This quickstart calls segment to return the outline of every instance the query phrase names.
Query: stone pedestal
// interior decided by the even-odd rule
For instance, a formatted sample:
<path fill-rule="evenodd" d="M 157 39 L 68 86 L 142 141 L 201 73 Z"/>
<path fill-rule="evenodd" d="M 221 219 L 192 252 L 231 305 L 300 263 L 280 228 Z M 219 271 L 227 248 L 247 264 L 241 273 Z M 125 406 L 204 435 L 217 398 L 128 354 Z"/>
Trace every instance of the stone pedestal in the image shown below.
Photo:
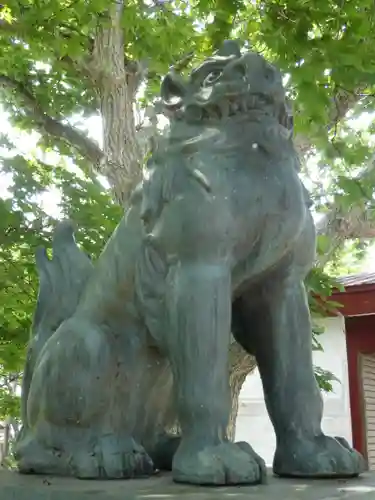
<path fill-rule="evenodd" d="M 81 481 L 73 479 L 44 477 L 40 476 L 25 476 L 6 471 L 0 471 L 0 500 L 7 500 L 178 500 L 305 500 L 332 500 L 336 499 L 375 500 L 375 474 L 365 474 L 360 479 L 333 481 L 290 480 L 274 478 L 270 472 L 268 485 L 248 487 L 229 487 L 219 488 L 197 487 L 176 484 L 172 482 L 170 475 L 158 475 L 149 479 L 125 481 Z"/>

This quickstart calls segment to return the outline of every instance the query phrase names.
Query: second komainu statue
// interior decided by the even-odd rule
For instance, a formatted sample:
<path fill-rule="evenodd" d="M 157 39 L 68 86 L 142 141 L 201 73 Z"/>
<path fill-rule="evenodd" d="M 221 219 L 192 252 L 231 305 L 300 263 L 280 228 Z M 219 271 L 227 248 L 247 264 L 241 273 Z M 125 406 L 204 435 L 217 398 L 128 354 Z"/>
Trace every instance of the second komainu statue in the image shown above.
<path fill-rule="evenodd" d="M 83 478 L 131 478 L 152 475 L 155 469 L 171 469 L 174 481 L 207 485 L 263 483 L 266 473 L 265 464 L 248 443 L 229 443 L 226 432 L 231 406 L 228 378 L 228 355 L 231 333 L 243 348 L 256 357 L 262 379 L 267 407 L 278 440 L 272 469 L 277 475 L 300 477 L 347 477 L 359 475 L 365 468 L 365 460 L 342 439 L 325 436 L 321 430 L 322 400 L 313 372 L 310 316 L 303 282 L 314 261 L 315 233 L 307 193 L 298 176 L 298 161 L 292 138 L 292 123 L 280 72 L 256 52 L 242 53 L 236 43 L 228 41 L 185 80 L 170 72 L 162 82 L 161 97 L 171 124 L 148 163 L 142 184 L 134 191 L 129 207 L 98 260 L 94 263 L 76 246 L 71 225 L 63 222 L 56 230 L 51 261 L 42 250 L 36 255 L 41 283 L 23 384 L 22 407 L 23 428 L 15 448 L 20 472 L 68 475 Z M 178 423 L 180 435 L 169 435 L 169 428 Z"/>

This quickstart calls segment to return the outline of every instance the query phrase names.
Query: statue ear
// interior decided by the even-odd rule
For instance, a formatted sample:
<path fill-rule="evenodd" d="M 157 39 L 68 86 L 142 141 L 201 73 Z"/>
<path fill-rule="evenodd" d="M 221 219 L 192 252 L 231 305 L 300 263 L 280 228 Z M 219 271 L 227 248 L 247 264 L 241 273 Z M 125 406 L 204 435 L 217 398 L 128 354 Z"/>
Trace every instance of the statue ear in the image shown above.
<path fill-rule="evenodd" d="M 294 123 L 292 109 L 292 104 L 290 100 L 286 99 L 280 111 L 279 120 L 279 121 L 286 129 L 291 131 L 292 133 L 294 128 Z"/>
<path fill-rule="evenodd" d="M 186 96 L 187 92 L 186 84 L 180 76 L 173 72 L 169 72 L 162 81 L 160 93 L 162 101 L 163 101 L 165 106 L 170 107 L 178 107 L 181 103 L 183 98 Z"/>

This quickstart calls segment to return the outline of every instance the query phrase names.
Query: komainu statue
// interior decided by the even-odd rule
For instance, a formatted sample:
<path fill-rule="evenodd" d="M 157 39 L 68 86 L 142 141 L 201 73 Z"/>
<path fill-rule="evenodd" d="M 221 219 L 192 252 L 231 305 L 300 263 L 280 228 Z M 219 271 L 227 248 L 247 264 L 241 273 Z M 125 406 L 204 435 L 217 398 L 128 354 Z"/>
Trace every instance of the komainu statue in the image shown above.
<path fill-rule="evenodd" d="M 133 193 L 127 211 L 97 261 L 93 262 L 76 246 L 71 225 L 64 221 L 56 230 L 51 261 L 42 250 L 36 257 L 40 274 L 40 288 L 23 385 L 22 408 L 23 428 L 16 444 L 16 456 L 20 472 L 65 475 L 81 478 L 132 478 L 152 475 L 156 469 L 171 469 L 174 481 L 204 485 L 253 484 L 264 482 L 266 466 L 249 444 L 229 442 L 226 432 L 231 406 L 228 378 L 228 359 L 231 334 L 246 351 L 256 356 L 262 379 L 267 407 L 278 440 L 272 469 L 279 476 L 308 477 L 352 477 L 365 470 L 365 460 L 342 439 L 325 436 L 321 430 L 322 400 L 313 372 L 310 316 L 303 282 L 314 261 L 315 236 L 308 195 L 300 180 L 298 159 L 292 140 L 292 120 L 279 71 L 253 50 L 242 54 L 236 42 L 227 41 L 220 50 L 191 72 L 187 80 L 170 71 L 161 86 L 161 98 L 171 126 L 158 143 L 145 169 L 143 182 Z M 180 435 L 168 433 L 177 421 Z"/>

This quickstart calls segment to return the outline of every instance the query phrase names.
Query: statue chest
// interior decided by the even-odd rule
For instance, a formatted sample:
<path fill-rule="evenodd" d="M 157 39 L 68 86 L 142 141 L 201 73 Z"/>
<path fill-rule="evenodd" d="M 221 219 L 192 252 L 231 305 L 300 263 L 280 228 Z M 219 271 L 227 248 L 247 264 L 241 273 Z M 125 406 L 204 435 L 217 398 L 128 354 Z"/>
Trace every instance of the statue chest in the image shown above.
<path fill-rule="evenodd" d="M 255 260 L 264 260 L 266 265 L 282 257 L 291 248 L 303 229 L 308 211 L 308 200 L 307 193 L 299 178 L 298 174 L 294 169 L 284 165 L 279 168 L 271 164 L 252 164 L 247 169 L 243 168 L 237 170 L 236 175 L 228 176 L 226 185 L 228 205 L 228 209 L 232 213 L 233 233 L 235 241 L 233 252 L 235 261 L 248 259 L 249 254 Z"/>

